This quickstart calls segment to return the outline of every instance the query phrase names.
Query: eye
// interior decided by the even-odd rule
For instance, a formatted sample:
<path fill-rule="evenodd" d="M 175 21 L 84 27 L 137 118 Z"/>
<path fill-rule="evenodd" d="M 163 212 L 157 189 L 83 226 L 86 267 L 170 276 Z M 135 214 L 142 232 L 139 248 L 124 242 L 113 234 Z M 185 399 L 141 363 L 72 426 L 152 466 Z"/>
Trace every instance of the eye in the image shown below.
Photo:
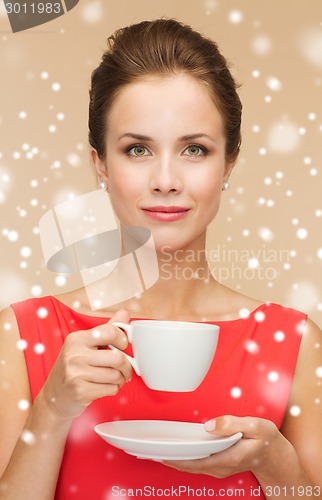
<path fill-rule="evenodd" d="M 149 154 L 149 153 L 148 149 L 144 146 L 140 145 L 135 145 L 137 146 L 133 146 L 128 149 L 127 152 L 130 156 L 139 157 L 145 156 Z"/>
<path fill-rule="evenodd" d="M 185 149 L 183 154 L 189 156 L 193 156 L 195 157 L 200 156 L 204 156 L 207 154 L 207 150 L 204 147 L 196 145 L 190 145 Z"/>

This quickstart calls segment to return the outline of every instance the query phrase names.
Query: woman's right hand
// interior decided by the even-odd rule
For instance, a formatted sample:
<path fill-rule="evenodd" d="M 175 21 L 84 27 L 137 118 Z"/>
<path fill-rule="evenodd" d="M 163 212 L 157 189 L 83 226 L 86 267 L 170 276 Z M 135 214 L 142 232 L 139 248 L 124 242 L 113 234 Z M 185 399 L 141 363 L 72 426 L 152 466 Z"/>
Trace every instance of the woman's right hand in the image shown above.
<path fill-rule="evenodd" d="M 112 345 L 121 350 L 127 349 L 128 341 L 123 331 L 111 323 L 118 321 L 129 323 L 130 319 L 129 313 L 123 309 L 115 313 L 107 323 L 91 329 L 73 332 L 67 336 L 58 358 L 37 398 L 38 402 L 45 404 L 55 416 L 67 422 L 78 416 L 95 400 L 102 397 L 116 395 L 122 386 L 131 379 L 132 368 L 129 362 L 121 352 L 114 350 L 106 349 L 107 345 Z"/>

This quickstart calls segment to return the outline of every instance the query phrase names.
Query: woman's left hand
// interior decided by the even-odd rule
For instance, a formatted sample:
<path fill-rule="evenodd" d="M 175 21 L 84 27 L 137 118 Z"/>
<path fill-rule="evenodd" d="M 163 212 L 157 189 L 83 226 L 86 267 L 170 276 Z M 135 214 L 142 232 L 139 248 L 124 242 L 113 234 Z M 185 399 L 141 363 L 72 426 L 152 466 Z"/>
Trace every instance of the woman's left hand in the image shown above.
<path fill-rule="evenodd" d="M 248 471 L 252 471 L 255 475 L 264 476 L 274 474 L 273 468 L 281 467 L 281 460 L 285 456 L 286 461 L 289 454 L 295 453 L 294 448 L 279 431 L 273 422 L 261 418 L 228 416 L 228 415 L 208 421 L 205 425 L 205 429 L 212 434 L 219 436 L 230 436 L 238 432 L 243 432 L 243 437 L 238 442 L 226 450 L 202 459 L 193 460 L 165 461 L 163 463 L 168 466 L 181 471 L 198 474 L 204 474 L 219 478 L 224 478 L 233 474 Z"/>

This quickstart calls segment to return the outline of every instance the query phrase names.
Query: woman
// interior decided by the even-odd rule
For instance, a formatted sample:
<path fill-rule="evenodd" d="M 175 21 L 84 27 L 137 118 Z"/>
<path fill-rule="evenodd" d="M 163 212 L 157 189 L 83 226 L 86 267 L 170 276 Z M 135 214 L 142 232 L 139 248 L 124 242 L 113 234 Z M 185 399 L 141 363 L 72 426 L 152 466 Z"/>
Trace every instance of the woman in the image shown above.
<path fill-rule="evenodd" d="M 160 275 L 158 281 L 140 297 L 135 297 L 93 314 L 84 289 L 58 296 L 33 299 L 16 304 L 1 313 L 2 392 L 1 421 L 1 491 L 3 498 L 42 500 L 55 498 L 106 499 L 116 497 L 165 496 L 186 498 L 215 496 L 277 498 L 321 497 L 321 383 L 319 379 L 322 363 L 320 330 L 302 313 L 273 304 L 265 304 L 226 288 L 210 275 L 204 251 L 207 227 L 218 211 L 222 191 L 228 189 L 228 180 L 239 153 L 241 106 L 234 81 L 216 45 L 191 29 L 173 20 L 159 20 L 137 24 L 119 31 L 109 39 L 109 47 L 100 65 L 93 73 L 90 96 L 89 133 L 93 161 L 101 188 L 107 189 L 116 214 L 123 225 L 147 227 L 152 233 L 158 258 Z M 101 348 L 109 344 L 127 351 L 127 337 L 112 322 L 146 318 L 212 322 L 220 325 L 221 333 L 214 363 L 200 387 L 195 392 L 174 394 L 149 390 L 132 370 L 123 353 Z M 160 463 L 134 458 L 106 444 L 93 431 L 94 425 L 106 420 L 157 419 L 204 422 L 208 432 L 227 437 L 241 430 L 243 438 L 230 449 L 203 459 Z"/>

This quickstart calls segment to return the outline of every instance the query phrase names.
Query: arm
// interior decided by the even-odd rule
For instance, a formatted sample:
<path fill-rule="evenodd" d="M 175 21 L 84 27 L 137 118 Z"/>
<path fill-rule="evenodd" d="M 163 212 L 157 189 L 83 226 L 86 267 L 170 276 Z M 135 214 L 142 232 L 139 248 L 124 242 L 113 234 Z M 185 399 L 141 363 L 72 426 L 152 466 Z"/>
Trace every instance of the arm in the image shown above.
<path fill-rule="evenodd" d="M 322 497 L 322 424 L 322 332 L 312 321 L 308 321 L 302 341 L 299 355 L 290 399 L 286 416 L 281 431 L 285 438 L 292 443 L 312 485 L 319 485 L 321 489 L 321 499 Z M 299 410 L 294 414 L 294 408 Z"/>
<path fill-rule="evenodd" d="M 1 444 L 0 463 L 0 488 L 1 498 L 15 500 L 53 499 L 68 432 L 75 417 L 79 416 L 89 404 L 97 398 L 116 394 L 130 377 L 132 369 L 125 357 L 119 352 L 98 349 L 98 346 L 114 345 L 123 350 L 127 344 L 127 339 L 123 332 L 110 324 L 114 321 L 130 321 L 127 312 L 117 312 L 107 325 L 91 330 L 76 332 L 67 336 L 60 354 L 45 384 L 39 393 L 33 405 L 26 410 L 19 409 L 19 401 L 32 404 L 24 355 L 16 346 L 20 336 L 13 311 L 9 308 L 0 314 L 0 350 L 1 354 L 0 379 L 1 402 L 0 411 L 0 440 Z"/>
<path fill-rule="evenodd" d="M 288 408 L 281 432 L 268 420 L 258 418 L 225 416 L 210 421 L 205 425 L 208 431 L 221 436 L 229 436 L 239 431 L 243 432 L 243 438 L 233 446 L 225 451 L 200 460 L 169 462 L 164 464 L 186 472 L 206 474 L 219 478 L 225 477 L 239 472 L 250 471 L 256 476 L 267 498 L 281 498 L 293 500 L 310 496 L 314 498 L 322 498 L 322 479 L 321 475 L 322 465 L 322 379 L 321 375 L 322 359 L 322 333 L 313 322 L 308 321 L 301 345 Z M 293 411 L 295 407 L 300 409 L 300 415 Z"/>

